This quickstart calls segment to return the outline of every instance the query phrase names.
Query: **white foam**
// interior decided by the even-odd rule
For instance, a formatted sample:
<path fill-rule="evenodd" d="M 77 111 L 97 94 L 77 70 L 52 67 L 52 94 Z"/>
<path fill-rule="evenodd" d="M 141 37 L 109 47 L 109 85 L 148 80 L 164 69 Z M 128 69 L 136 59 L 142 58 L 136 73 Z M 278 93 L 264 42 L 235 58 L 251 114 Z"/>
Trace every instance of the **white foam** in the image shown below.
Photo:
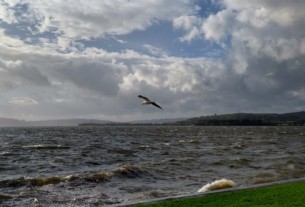
<path fill-rule="evenodd" d="M 220 179 L 222 180 L 217 180 L 211 183 L 209 183 L 205 185 L 200 189 L 196 192 L 206 192 L 216 190 L 227 188 L 230 188 L 236 186 L 236 183 L 234 181 L 225 179 Z"/>

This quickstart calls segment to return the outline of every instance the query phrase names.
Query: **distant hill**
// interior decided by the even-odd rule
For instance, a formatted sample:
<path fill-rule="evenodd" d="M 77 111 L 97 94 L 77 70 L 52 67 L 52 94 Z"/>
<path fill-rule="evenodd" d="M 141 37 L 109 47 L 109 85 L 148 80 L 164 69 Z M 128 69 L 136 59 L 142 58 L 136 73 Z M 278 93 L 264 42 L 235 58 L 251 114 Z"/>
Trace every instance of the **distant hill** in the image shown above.
<path fill-rule="evenodd" d="M 102 124 L 109 123 L 109 121 L 102 120 L 90 119 L 59 119 L 57 120 L 51 120 L 33 121 L 29 121 L 27 122 L 29 126 L 78 126 L 79 124 L 86 123 L 95 123 Z"/>
<path fill-rule="evenodd" d="M 176 118 L 172 119 L 161 119 L 143 120 L 139 120 L 128 122 L 105 122 L 101 123 L 93 122 L 85 122 L 78 125 L 80 126 L 97 126 L 114 125 L 118 126 L 121 125 L 161 125 L 176 122 L 188 119 L 186 118 Z"/>
<path fill-rule="evenodd" d="M 186 119 L 188 118 L 166 119 L 143 120 L 128 122 L 113 122 L 104 120 L 88 119 L 65 119 L 51 120 L 31 121 L 27 121 L 0 117 L 0 127 L 29 127 L 40 126 L 44 127 L 51 126 L 89 126 L 112 125 L 136 125 L 149 124 L 180 125 L 187 125 L 210 126 L 257 126 L 268 125 L 272 126 L 287 125 L 305 125 L 305 110 L 300 112 L 296 112 L 280 114 L 272 113 L 238 113 L 230 114 L 214 115 L 197 117 Z"/>
<path fill-rule="evenodd" d="M 130 122 L 132 124 L 143 124 L 141 123 L 146 124 L 146 123 L 149 124 L 163 124 L 168 123 L 181 121 L 189 119 L 187 118 L 174 118 L 172 119 L 161 119 L 145 120 L 138 120 Z"/>
<path fill-rule="evenodd" d="M 0 127 L 9 127 L 14 126 L 16 127 L 27 126 L 27 122 L 22 120 L 13 119 L 0 117 Z"/>
<path fill-rule="evenodd" d="M 39 127 L 54 126 L 77 126 L 82 123 L 97 123 L 102 124 L 109 123 L 109 121 L 100 120 L 84 119 L 65 119 L 51 120 L 31 121 L 26 121 L 14 119 L 6 118 L 0 118 L 0 127 L 26 127 L 35 126 Z"/>
<path fill-rule="evenodd" d="M 204 116 L 192 118 L 182 121 L 175 122 L 171 124 L 184 125 L 188 125 L 211 126 L 257 126 L 268 125 L 272 126 L 287 125 L 305 125 L 305 110 L 300 112 L 286 113 L 282 114 L 270 113 L 240 113 L 228 114 L 218 115 Z"/>

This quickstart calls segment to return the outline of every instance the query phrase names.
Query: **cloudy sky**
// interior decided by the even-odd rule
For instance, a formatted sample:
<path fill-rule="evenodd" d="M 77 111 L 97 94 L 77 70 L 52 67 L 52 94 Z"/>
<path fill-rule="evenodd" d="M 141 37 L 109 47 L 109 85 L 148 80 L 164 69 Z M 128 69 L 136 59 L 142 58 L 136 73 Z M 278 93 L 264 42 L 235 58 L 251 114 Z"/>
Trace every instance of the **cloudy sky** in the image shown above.
<path fill-rule="evenodd" d="M 146 119 L 188 117 L 214 114 L 242 112 L 274 112 L 278 113 L 305 110 L 305 0 L 173 0 L 68 0 L 64 1 L 52 0 L 0 0 L 0 116 L 28 120 L 68 118 L 94 118 L 118 121 Z M 164 107 L 164 112 L 152 106 L 142 106 L 138 94 L 150 97 Z"/>

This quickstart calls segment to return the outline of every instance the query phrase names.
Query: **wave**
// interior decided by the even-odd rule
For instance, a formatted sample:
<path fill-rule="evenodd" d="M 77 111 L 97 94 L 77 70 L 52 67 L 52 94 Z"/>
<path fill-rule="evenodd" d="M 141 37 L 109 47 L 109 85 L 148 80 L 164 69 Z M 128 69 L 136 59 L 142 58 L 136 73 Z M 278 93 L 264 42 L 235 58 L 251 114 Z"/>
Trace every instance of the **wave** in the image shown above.
<path fill-rule="evenodd" d="M 0 193 L 0 201 L 3 200 L 5 200 L 13 198 L 13 196 L 5 194 Z"/>
<path fill-rule="evenodd" d="M 23 148 L 38 149 L 68 149 L 71 147 L 64 145 L 46 145 L 38 144 L 36 145 L 25 145 L 21 147 Z"/>
<path fill-rule="evenodd" d="M 114 175 L 122 177 L 132 178 L 139 177 L 147 171 L 144 171 L 144 170 L 134 166 L 130 165 L 123 165 L 123 166 L 114 171 Z"/>
<path fill-rule="evenodd" d="M 42 186 L 52 184 L 58 184 L 64 182 L 82 181 L 87 182 L 92 182 L 96 183 L 109 181 L 110 179 L 117 178 L 135 178 L 140 177 L 148 172 L 145 170 L 133 165 L 124 165 L 110 172 L 95 172 L 83 174 L 77 174 L 65 176 L 38 177 L 33 178 L 29 178 L 21 177 L 22 178 L 4 180 L 0 181 L 0 187 L 11 187 L 15 188 L 27 186 Z"/>
<path fill-rule="evenodd" d="M 61 182 L 62 180 L 60 176 L 54 176 L 52 177 L 47 177 L 27 178 L 23 177 L 15 179 L 8 180 L 4 180 L 0 181 L 0 187 L 15 187 L 32 186 L 41 186 L 51 184 L 57 184 Z"/>
<path fill-rule="evenodd" d="M 106 172 L 97 172 L 99 173 L 95 173 L 91 175 L 86 176 L 83 178 L 85 181 L 92 182 L 101 182 L 109 180 L 109 179 L 111 176 L 111 174 Z"/>
<path fill-rule="evenodd" d="M 210 183 L 209 183 L 205 185 L 200 189 L 196 192 L 206 192 L 216 190 L 228 188 L 231 188 L 237 185 L 236 184 L 234 181 L 225 179 L 220 179 L 222 180 L 215 180 L 214 182 Z"/>

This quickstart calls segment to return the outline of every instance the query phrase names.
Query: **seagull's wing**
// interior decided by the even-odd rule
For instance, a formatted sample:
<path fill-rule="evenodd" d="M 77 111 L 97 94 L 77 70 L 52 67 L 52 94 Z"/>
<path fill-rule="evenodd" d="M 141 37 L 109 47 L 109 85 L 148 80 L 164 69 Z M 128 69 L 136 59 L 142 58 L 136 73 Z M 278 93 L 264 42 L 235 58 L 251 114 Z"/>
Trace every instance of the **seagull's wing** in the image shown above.
<path fill-rule="evenodd" d="M 150 101 L 150 99 L 141 95 L 138 95 L 138 97 L 143 99 L 147 101 Z"/>
<path fill-rule="evenodd" d="M 154 102 L 151 103 L 151 104 L 163 110 L 163 108 Z"/>

